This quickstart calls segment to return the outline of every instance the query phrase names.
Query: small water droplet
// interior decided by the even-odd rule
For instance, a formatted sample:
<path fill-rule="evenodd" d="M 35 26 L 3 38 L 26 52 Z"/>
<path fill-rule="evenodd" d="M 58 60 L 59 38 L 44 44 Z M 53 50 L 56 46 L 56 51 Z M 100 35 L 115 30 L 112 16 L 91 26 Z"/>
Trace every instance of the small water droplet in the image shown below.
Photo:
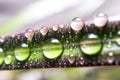
<path fill-rule="evenodd" d="M 75 62 L 76 56 L 72 55 L 71 54 L 68 58 L 68 61 L 72 64 Z"/>
<path fill-rule="evenodd" d="M 63 24 L 58 25 L 61 27 L 59 28 L 64 28 L 66 26 Z"/>
<path fill-rule="evenodd" d="M 15 65 L 12 65 L 11 69 L 12 67 L 13 71 L 15 69 Z"/>
<path fill-rule="evenodd" d="M 49 29 L 45 26 L 44 26 L 40 29 L 40 33 L 44 36 L 47 34 L 48 30 Z"/>
<path fill-rule="evenodd" d="M 29 42 L 30 40 L 31 42 L 34 35 L 34 31 L 31 29 L 27 29 L 25 32 L 25 37 L 28 38 Z"/>
<path fill-rule="evenodd" d="M 28 65 L 28 63 L 25 63 L 25 67 L 29 66 Z"/>
<path fill-rule="evenodd" d="M 84 65 L 85 62 L 83 57 L 81 57 L 79 63 L 81 64 L 79 65 Z"/>
<path fill-rule="evenodd" d="M 62 66 L 62 63 L 60 61 L 58 64 L 59 68 L 63 67 Z"/>
<path fill-rule="evenodd" d="M 58 39 L 56 39 L 52 38 L 52 39 L 47 40 L 45 44 L 44 44 L 42 48 L 43 52 L 43 54 L 46 58 L 50 59 L 54 59 L 58 57 L 62 54 L 63 48 L 62 44 L 60 43 Z"/>
<path fill-rule="evenodd" d="M 109 52 L 108 54 L 107 61 L 110 65 L 111 64 L 114 62 L 115 56 L 114 58 L 114 53 L 113 52 Z"/>
<path fill-rule="evenodd" d="M 95 26 L 99 28 L 103 27 L 107 24 L 108 20 L 108 18 L 105 14 L 101 13 L 99 14 L 94 18 L 93 22 Z"/>
<path fill-rule="evenodd" d="M 73 19 L 70 25 L 71 25 L 71 27 L 74 31 L 78 31 L 82 30 L 82 29 L 84 25 L 84 21 L 80 18 L 77 17 Z"/>
<path fill-rule="evenodd" d="M 63 62 L 64 67 L 66 68 L 67 67 L 67 63 L 65 62 Z"/>
<path fill-rule="evenodd" d="M 59 25 L 55 25 L 51 28 L 55 31 L 57 31 L 59 29 Z"/>

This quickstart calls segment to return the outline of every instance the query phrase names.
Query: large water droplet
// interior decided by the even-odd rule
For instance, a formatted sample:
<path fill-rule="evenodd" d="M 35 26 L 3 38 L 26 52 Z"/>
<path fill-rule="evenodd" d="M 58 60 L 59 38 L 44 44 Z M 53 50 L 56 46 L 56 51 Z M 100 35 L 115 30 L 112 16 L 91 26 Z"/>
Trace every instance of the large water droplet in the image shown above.
<path fill-rule="evenodd" d="M 20 47 L 15 48 L 15 51 L 14 51 L 16 59 L 20 61 L 24 61 L 25 60 L 29 57 L 30 53 L 30 49 L 28 45 L 29 44 L 23 43 L 22 43 Z"/>
<path fill-rule="evenodd" d="M 4 53 L 2 48 L 0 48 L 0 65 L 3 63 L 4 59 Z"/>
<path fill-rule="evenodd" d="M 99 35 L 93 34 L 86 34 L 88 35 L 84 36 L 83 37 L 81 40 L 80 44 L 80 48 L 82 51 L 84 53 L 88 55 L 93 55 L 98 54 L 98 52 L 102 49 L 102 45 L 101 40 L 98 36 Z"/>
<path fill-rule="evenodd" d="M 63 48 L 61 43 L 60 43 L 58 39 L 56 39 L 52 38 L 52 39 L 47 40 L 45 44 L 43 46 L 43 48 L 42 46 L 44 56 L 49 59 L 54 59 L 58 57 L 62 54 Z"/>

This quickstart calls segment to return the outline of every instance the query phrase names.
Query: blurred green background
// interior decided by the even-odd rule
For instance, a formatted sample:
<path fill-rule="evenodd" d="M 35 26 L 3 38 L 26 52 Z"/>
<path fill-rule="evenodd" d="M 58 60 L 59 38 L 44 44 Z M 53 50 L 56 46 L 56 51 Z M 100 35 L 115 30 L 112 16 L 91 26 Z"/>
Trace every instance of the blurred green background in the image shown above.
<path fill-rule="evenodd" d="M 109 16 L 119 16 L 120 6 L 119 7 L 120 1 L 118 0 L 0 0 L 0 36 L 8 35 L 12 35 L 21 32 L 23 32 L 28 28 L 38 29 L 43 26 L 51 26 L 55 24 L 68 23 L 75 17 L 81 17 L 87 20 L 93 19 L 94 16 L 100 12 L 102 12 L 108 15 Z M 119 80 L 120 78 L 119 73 L 120 75 L 120 68 L 118 67 L 109 67 L 93 68 L 89 67 L 91 68 L 67 68 L 62 69 L 58 68 L 52 69 L 40 69 L 26 70 L 0 71 L 0 80 Z"/>

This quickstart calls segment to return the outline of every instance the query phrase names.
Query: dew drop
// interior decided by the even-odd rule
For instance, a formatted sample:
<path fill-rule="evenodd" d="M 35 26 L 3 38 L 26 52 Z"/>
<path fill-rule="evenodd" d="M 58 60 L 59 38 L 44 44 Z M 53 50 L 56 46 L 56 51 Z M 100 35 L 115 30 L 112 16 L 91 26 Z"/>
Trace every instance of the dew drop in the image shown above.
<path fill-rule="evenodd" d="M 114 54 L 115 53 L 112 52 L 108 53 L 107 61 L 110 65 L 111 64 L 113 63 L 115 58 L 114 59 Z"/>
<path fill-rule="evenodd" d="M 81 57 L 79 63 L 81 64 L 79 65 L 84 65 L 85 62 L 83 57 Z"/>
<path fill-rule="evenodd" d="M 12 63 L 13 59 L 14 59 L 12 55 L 7 55 L 4 60 L 5 64 L 8 65 Z"/>
<path fill-rule="evenodd" d="M 14 53 L 17 60 L 22 61 L 26 60 L 29 56 L 30 54 L 30 49 L 28 45 L 29 44 L 23 43 L 22 42 L 21 46 L 20 46 L 16 48 L 15 47 Z"/>
<path fill-rule="evenodd" d="M 40 33 L 44 36 L 47 34 L 48 30 L 49 29 L 45 26 L 44 26 L 40 29 Z"/>
<path fill-rule="evenodd" d="M 82 30 L 82 29 L 84 25 L 84 21 L 80 18 L 77 17 L 73 19 L 70 25 L 71 25 L 71 27 L 74 31 L 78 31 Z"/>
<path fill-rule="evenodd" d="M 53 28 L 52 29 L 55 31 L 57 31 L 59 29 L 59 25 L 55 25 L 51 27 Z"/>
<path fill-rule="evenodd" d="M 80 52 L 80 49 L 77 47 L 74 46 L 69 48 L 64 47 L 64 49 L 63 56 L 67 58 L 68 58 L 68 60 L 72 65 L 74 63 Z"/>
<path fill-rule="evenodd" d="M 13 66 L 10 68 L 14 70 L 15 69 L 15 65 L 11 65 Z"/>
<path fill-rule="evenodd" d="M 60 24 L 59 26 L 60 28 L 64 28 L 66 26 L 64 24 Z"/>
<path fill-rule="evenodd" d="M 72 64 L 75 62 L 76 56 L 72 55 L 70 55 L 68 59 L 68 61 Z"/>
<path fill-rule="evenodd" d="M 50 59 L 54 59 L 58 57 L 62 54 L 63 49 L 62 45 L 58 39 L 50 38 L 52 39 L 47 40 L 45 44 L 44 44 L 42 48 L 43 52 L 43 54 L 46 58 Z"/>
<path fill-rule="evenodd" d="M 99 14 L 94 18 L 93 22 L 95 26 L 99 28 L 103 27 L 107 24 L 108 20 L 108 18 L 105 14 L 101 13 Z"/>
<path fill-rule="evenodd" d="M 98 54 L 98 52 L 102 49 L 102 45 L 101 40 L 98 36 L 99 35 L 93 34 L 88 34 L 84 36 L 83 37 L 80 42 L 80 48 L 84 54 L 85 53 L 87 55 L 94 55 Z"/>
<path fill-rule="evenodd" d="M 25 37 L 28 38 L 29 42 L 30 40 L 31 42 L 34 35 L 34 31 L 31 29 L 27 29 L 25 32 Z"/>

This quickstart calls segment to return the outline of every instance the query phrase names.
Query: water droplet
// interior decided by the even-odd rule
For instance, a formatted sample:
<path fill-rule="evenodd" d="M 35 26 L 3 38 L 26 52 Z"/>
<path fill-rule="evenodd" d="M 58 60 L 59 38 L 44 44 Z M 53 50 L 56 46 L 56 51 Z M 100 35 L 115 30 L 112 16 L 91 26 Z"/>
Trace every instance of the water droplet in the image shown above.
<path fill-rule="evenodd" d="M 84 65 L 85 62 L 83 57 L 81 57 L 79 63 L 81 64 L 79 65 Z"/>
<path fill-rule="evenodd" d="M 1 66 L 4 60 L 4 53 L 2 48 L 0 48 L 0 64 Z"/>
<path fill-rule="evenodd" d="M 4 60 L 5 64 L 9 65 L 10 64 L 12 63 L 13 59 L 14 59 L 12 55 L 7 55 Z"/>
<path fill-rule="evenodd" d="M 68 59 L 68 61 L 72 64 L 75 62 L 76 56 L 72 55 L 70 55 Z"/>
<path fill-rule="evenodd" d="M 98 52 L 102 49 L 102 45 L 101 40 L 98 36 L 99 35 L 93 34 L 86 34 L 88 35 L 84 36 L 83 37 L 81 40 L 80 44 L 80 48 L 82 51 L 84 53 L 88 55 L 93 55 L 98 54 Z"/>
<path fill-rule="evenodd" d="M 75 60 L 78 56 L 80 52 L 80 49 L 79 48 L 74 46 L 74 47 L 67 48 L 65 47 L 64 49 L 63 56 L 67 57 L 69 62 L 72 64 L 76 61 Z"/>
<path fill-rule="evenodd" d="M 66 26 L 63 24 L 58 25 L 61 27 L 59 28 L 64 28 Z"/>
<path fill-rule="evenodd" d="M 108 53 L 107 61 L 110 65 L 111 64 L 114 62 L 115 56 L 114 58 L 114 54 L 115 53 L 112 52 Z"/>
<path fill-rule="evenodd" d="M 45 26 L 40 29 L 40 33 L 44 36 L 47 34 L 48 30 L 49 29 Z"/>
<path fill-rule="evenodd" d="M 84 21 L 80 18 L 76 17 L 78 18 L 74 18 L 71 23 L 71 25 L 70 23 L 71 27 L 74 31 L 78 31 L 82 30 L 82 29 L 84 25 Z"/>
<path fill-rule="evenodd" d="M 59 25 L 55 25 L 51 28 L 55 31 L 57 31 L 59 29 Z"/>
<path fill-rule="evenodd" d="M 62 63 L 60 61 L 58 64 L 59 68 L 61 68 Z"/>
<path fill-rule="evenodd" d="M 95 17 L 93 22 L 95 26 L 99 28 L 103 27 L 107 24 L 108 20 L 108 18 L 105 14 L 101 13 L 99 14 Z"/>
<path fill-rule="evenodd" d="M 16 59 L 20 61 L 24 61 L 25 60 L 29 57 L 30 53 L 30 49 L 28 45 L 29 44 L 23 43 L 22 42 L 21 46 L 20 46 L 16 48 L 15 49 L 14 51 Z"/>
<path fill-rule="evenodd" d="M 44 44 L 42 48 L 43 50 L 43 54 L 46 58 L 50 59 L 54 59 L 58 57 L 62 54 L 63 49 L 62 44 L 58 41 L 60 40 L 52 38 L 48 40 L 47 40 L 45 44 Z"/>
<path fill-rule="evenodd" d="M 30 40 L 31 42 L 34 35 L 34 31 L 31 29 L 27 29 L 25 32 L 25 37 L 28 38 L 29 42 Z"/>
<path fill-rule="evenodd" d="M 10 68 L 14 70 L 15 69 L 15 65 L 11 65 L 13 66 Z"/>

